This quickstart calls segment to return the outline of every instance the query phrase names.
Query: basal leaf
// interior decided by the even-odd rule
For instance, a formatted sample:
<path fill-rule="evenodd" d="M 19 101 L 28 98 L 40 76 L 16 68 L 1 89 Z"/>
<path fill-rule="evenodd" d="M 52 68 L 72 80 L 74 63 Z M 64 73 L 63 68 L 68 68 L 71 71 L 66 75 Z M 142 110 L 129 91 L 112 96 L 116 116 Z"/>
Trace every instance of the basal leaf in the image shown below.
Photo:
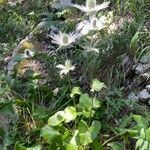
<path fill-rule="evenodd" d="M 94 140 L 97 136 L 101 128 L 101 123 L 98 121 L 93 121 L 90 128 L 91 136 L 93 142 Z"/>
<path fill-rule="evenodd" d="M 64 121 L 64 111 L 60 111 L 56 113 L 48 119 L 48 125 L 52 126 L 56 126 L 60 124 L 60 123 Z"/>
<path fill-rule="evenodd" d="M 87 131 L 89 127 L 85 121 L 81 120 L 79 123 L 78 127 L 79 133 L 83 133 Z"/>
<path fill-rule="evenodd" d="M 64 120 L 66 123 L 72 121 L 73 119 L 74 121 L 77 116 L 76 108 L 74 107 L 67 107 L 64 111 L 64 117 L 63 115 L 64 119 Z"/>
<path fill-rule="evenodd" d="M 79 133 L 79 137 L 80 143 L 81 145 L 85 146 L 91 143 L 92 142 L 91 135 L 90 131 L 87 131 L 83 133 Z"/>
<path fill-rule="evenodd" d="M 46 126 L 42 128 L 41 132 L 41 136 L 49 143 L 51 144 L 52 142 L 56 142 L 56 139 L 57 141 L 60 137 L 60 134 L 57 130 L 50 126 L 46 125 Z"/>

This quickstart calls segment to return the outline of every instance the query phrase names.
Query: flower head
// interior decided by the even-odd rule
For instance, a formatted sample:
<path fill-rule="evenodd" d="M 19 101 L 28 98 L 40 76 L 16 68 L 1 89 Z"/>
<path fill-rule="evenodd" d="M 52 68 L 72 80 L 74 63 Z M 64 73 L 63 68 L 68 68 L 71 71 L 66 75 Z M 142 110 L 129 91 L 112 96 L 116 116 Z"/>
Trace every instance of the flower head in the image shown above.
<path fill-rule="evenodd" d="M 60 74 L 61 75 L 65 74 L 65 75 L 69 73 L 69 72 L 74 70 L 75 68 L 75 66 L 71 64 L 71 61 L 70 60 L 66 60 L 65 63 L 65 65 L 60 64 L 56 66 L 57 68 L 61 69 Z"/>
<path fill-rule="evenodd" d="M 96 4 L 96 0 L 86 0 L 86 5 L 85 6 L 81 5 L 76 5 L 78 4 L 72 5 L 75 7 L 79 9 L 84 12 L 89 13 L 95 13 L 103 9 L 107 8 L 110 2 L 103 2 L 102 4 L 98 5 Z"/>
<path fill-rule="evenodd" d="M 90 32 L 88 31 L 94 30 L 95 31 L 100 30 L 104 28 L 105 28 L 105 23 L 106 17 L 105 16 L 101 16 L 100 18 L 95 17 L 91 17 L 90 20 L 85 20 L 81 22 L 77 25 L 77 30 L 80 31 L 81 34 L 84 35 L 88 34 Z"/>
<path fill-rule="evenodd" d="M 23 59 L 24 57 L 25 59 L 28 58 L 33 57 L 35 54 L 35 52 L 29 49 L 25 49 L 23 54 L 21 54 Z"/>
<path fill-rule="evenodd" d="M 79 35 L 79 33 L 75 33 L 73 32 L 68 34 L 60 32 L 57 34 L 56 35 L 53 31 L 50 36 L 53 40 L 51 41 L 54 43 L 59 45 L 59 48 L 70 46 L 71 46 L 72 43 L 75 42 Z"/>

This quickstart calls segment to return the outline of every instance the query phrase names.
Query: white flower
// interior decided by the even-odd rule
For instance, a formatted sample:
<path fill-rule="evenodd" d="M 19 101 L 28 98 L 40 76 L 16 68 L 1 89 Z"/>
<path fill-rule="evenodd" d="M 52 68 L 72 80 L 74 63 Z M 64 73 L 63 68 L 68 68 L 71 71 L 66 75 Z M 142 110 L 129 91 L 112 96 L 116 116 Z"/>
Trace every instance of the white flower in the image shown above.
<path fill-rule="evenodd" d="M 82 48 L 88 52 L 94 52 L 99 53 L 99 49 L 91 46 L 82 46 Z"/>
<path fill-rule="evenodd" d="M 79 36 L 79 33 L 75 33 L 73 32 L 68 34 L 60 32 L 57 34 L 56 35 L 53 31 L 50 35 L 51 38 L 53 39 L 52 42 L 59 45 L 59 48 L 70 46 L 71 46 L 72 43 L 76 41 L 76 40 Z"/>
<path fill-rule="evenodd" d="M 80 5 L 76 5 L 78 4 L 72 5 L 75 7 L 79 9 L 84 12 L 89 13 L 95 13 L 103 9 L 107 8 L 110 2 L 103 2 L 102 4 L 98 5 L 96 4 L 96 0 L 86 0 L 86 6 Z"/>
<path fill-rule="evenodd" d="M 80 31 L 81 35 L 85 35 L 89 33 L 89 31 L 94 30 L 95 31 L 100 30 L 106 27 L 105 25 L 106 19 L 106 17 L 105 16 L 101 16 L 100 18 L 95 17 L 91 17 L 90 20 L 85 20 L 81 22 L 78 24 L 76 29 L 78 30 L 76 31 Z"/>
<path fill-rule="evenodd" d="M 25 49 L 24 52 L 24 54 L 20 54 L 23 56 L 21 57 L 25 59 L 28 58 L 33 57 L 35 54 L 35 52 L 29 49 Z"/>
<path fill-rule="evenodd" d="M 75 68 L 74 64 L 73 67 L 70 60 L 66 60 L 65 63 L 65 65 L 60 64 L 56 66 L 57 68 L 61 69 L 60 74 L 61 75 L 65 74 L 65 75 L 69 73 L 69 72 L 74 70 Z"/>

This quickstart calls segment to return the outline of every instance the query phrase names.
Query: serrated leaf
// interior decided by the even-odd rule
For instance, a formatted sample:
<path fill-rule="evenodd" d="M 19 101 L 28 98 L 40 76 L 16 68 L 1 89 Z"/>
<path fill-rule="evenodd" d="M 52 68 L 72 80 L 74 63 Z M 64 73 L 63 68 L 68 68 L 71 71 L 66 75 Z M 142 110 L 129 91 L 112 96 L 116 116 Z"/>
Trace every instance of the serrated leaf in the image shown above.
<path fill-rule="evenodd" d="M 93 92 L 97 91 L 98 92 L 102 90 L 102 88 L 106 88 L 105 84 L 96 79 L 94 79 L 92 83 L 91 90 L 91 92 Z"/>
<path fill-rule="evenodd" d="M 50 144 L 56 140 L 58 140 L 60 138 L 60 134 L 57 130 L 50 126 L 46 125 L 46 126 L 42 128 L 41 132 L 41 136 L 49 143 L 50 143 Z"/>
<path fill-rule="evenodd" d="M 48 119 L 48 125 L 52 126 L 56 126 L 63 122 L 64 120 L 64 111 L 60 111 L 56 113 Z"/>
<path fill-rule="evenodd" d="M 64 116 L 64 121 L 67 123 L 71 121 L 76 119 L 77 115 L 76 108 L 74 107 L 67 107 L 64 111 L 64 115 L 63 118 Z"/>
<path fill-rule="evenodd" d="M 80 87 L 74 87 L 72 90 L 71 94 L 70 95 L 71 99 L 72 98 L 76 95 L 81 95 L 82 93 L 80 89 Z"/>

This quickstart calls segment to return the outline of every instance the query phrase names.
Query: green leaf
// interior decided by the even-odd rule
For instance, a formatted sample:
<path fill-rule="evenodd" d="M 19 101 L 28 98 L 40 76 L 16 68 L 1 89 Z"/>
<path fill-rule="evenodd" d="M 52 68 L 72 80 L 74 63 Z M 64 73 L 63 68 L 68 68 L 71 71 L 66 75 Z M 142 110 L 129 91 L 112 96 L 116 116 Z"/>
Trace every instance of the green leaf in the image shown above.
<path fill-rule="evenodd" d="M 119 142 L 114 142 L 106 144 L 112 148 L 112 150 L 124 150 L 124 144 Z"/>
<path fill-rule="evenodd" d="M 131 38 L 130 46 L 130 50 L 133 50 L 130 52 L 135 53 L 136 52 L 137 44 L 139 37 L 139 32 L 136 32 L 132 39 Z"/>
<path fill-rule="evenodd" d="M 78 150 L 78 146 L 73 144 L 69 144 L 66 146 L 66 150 Z"/>
<path fill-rule="evenodd" d="M 93 142 L 94 140 L 97 136 L 101 128 L 101 123 L 98 121 L 93 121 L 90 128 L 91 136 Z"/>
<path fill-rule="evenodd" d="M 92 100 L 91 96 L 90 98 L 88 94 L 85 94 L 81 95 L 81 96 L 79 100 L 79 104 L 83 109 L 90 110 L 92 109 Z"/>
<path fill-rule="evenodd" d="M 149 127 L 146 131 L 146 139 L 149 143 L 150 141 L 150 129 Z"/>
<path fill-rule="evenodd" d="M 64 111 L 64 115 L 63 118 L 64 116 L 64 121 L 67 123 L 71 121 L 76 119 L 77 115 L 76 108 L 74 107 L 67 107 Z"/>
<path fill-rule="evenodd" d="M 72 90 L 71 94 L 70 95 L 71 99 L 72 98 L 76 95 L 81 95 L 82 93 L 80 89 L 80 87 L 74 87 Z"/>
<path fill-rule="evenodd" d="M 135 120 L 138 125 L 138 127 L 142 128 L 147 129 L 148 125 L 147 121 L 141 116 L 139 115 L 133 115 L 133 119 Z"/>
<path fill-rule="evenodd" d="M 99 108 L 100 106 L 100 102 L 95 98 L 93 98 L 93 108 Z"/>
<path fill-rule="evenodd" d="M 140 137 L 144 139 L 145 139 L 145 135 L 146 136 L 144 128 L 142 128 L 140 133 Z"/>
<path fill-rule="evenodd" d="M 103 150 L 103 147 L 99 140 L 100 139 L 95 139 L 90 145 L 91 149 L 94 150 Z"/>
<path fill-rule="evenodd" d="M 41 136 L 49 143 L 51 144 L 52 142 L 56 142 L 55 141 L 60 139 L 60 134 L 57 130 L 50 126 L 46 125 L 46 126 L 42 128 L 41 132 Z"/>
<path fill-rule="evenodd" d="M 41 150 L 43 148 L 39 145 L 37 145 L 33 147 L 27 148 L 25 147 L 21 144 L 18 143 L 18 141 L 15 145 L 15 150 Z"/>
<path fill-rule="evenodd" d="M 85 146 L 91 143 L 92 142 L 91 135 L 90 131 L 87 131 L 83 133 L 79 133 L 79 137 L 80 143 L 81 145 Z"/>
<path fill-rule="evenodd" d="M 79 133 L 83 133 L 87 131 L 89 127 L 85 121 L 81 120 L 79 123 L 78 127 Z"/>
<path fill-rule="evenodd" d="M 149 146 L 149 145 L 148 141 L 144 141 L 143 145 L 141 146 L 140 150 L 148 150 Z"/>
<path fill-rule="evenodd" d="M 15 148 L 13 149 L 18 150 L 27 150 L 27 148 L 17 142 L 15 145 Z"/>
<path fill-rule="evenodd" d="M 48 119 L 48 125 L 52 126 L 56 126 L 61 124 L 64 120 L 64 111 L 60 111 L 56 113 Z"/>
<path fill-rule="evenodd" d="M 78 143 L 77 138 L 79 131 L 77 130 L 75 130 L 74 134 L 71 140 L 70 141 L 69 145 L 68 143 L 66 149 L 69 150 L 78 150 Z"/>
<path fill-rule="evenodd" d="M 132 137 L 136 136 L 138 132 L 138 130 L 128 129 L 124 129 L 120 128 L 118 129 L 120 134 L 124 134 L 127 133 Z"/>
<path fill-rule="evenodd" d="M 94 79 L 92 83 L 91 90 L 91 92 L 97 91 L 98 92 L 102 90 L 102 88 L 106 88 L 105 84 L 96 79 Z"/>
<path fill-rule="evenodd" d="M 79 106 L 80 106 L 84 109 L 88 110 L 88 113 L 91 109 L 92 111 L 92 108 L 96 108 L 100 107 L 100 102 L 95 98 L 92 99 L 91 96 L 90 98 L 88 94 L 84 94 L 82 95 L 81 96 L 79 102 Z"/>
<path fill-rule="evenodd" d="M 135 149 L 137 149 L 141 147 L 143 145 L 144 141 L 143 139 L 138 139 L 138 141 L 136 143 Z"/>

